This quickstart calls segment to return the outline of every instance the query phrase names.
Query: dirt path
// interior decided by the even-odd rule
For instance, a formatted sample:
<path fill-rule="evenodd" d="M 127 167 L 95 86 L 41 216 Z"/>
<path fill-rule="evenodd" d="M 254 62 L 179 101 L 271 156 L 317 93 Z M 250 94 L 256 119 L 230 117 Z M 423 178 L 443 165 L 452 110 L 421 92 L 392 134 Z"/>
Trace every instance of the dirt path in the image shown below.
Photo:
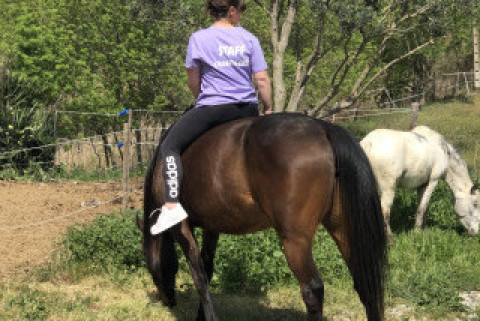
<path fill-rule="evenodd" d="M 0 181 L 0 280 L 8 279 L 17 272 L 25 271 L 48 260 L 55 244 L 59 241 L 62 233 L 66 231 L 68 226 L 77 222 L 84 222 L 92 219 L 96 216 L 105 213 L 110 213 L 121 208 L 121 198 L 111 201 L 121 195 L 122 186 L 120 181 L 115 181 L 98 183 L 82 182 L 54 182 L 48 183 L 13 181 Z M 132 193 L 130 206 L 140 207 L 142 203 L 142 197 L 140 193 Z M 133 189 L 138 191 L 142 186 L 142 179 L 132 180 Z M 93 204 L 101 204 L 97 207 L 90 208 Z"/>

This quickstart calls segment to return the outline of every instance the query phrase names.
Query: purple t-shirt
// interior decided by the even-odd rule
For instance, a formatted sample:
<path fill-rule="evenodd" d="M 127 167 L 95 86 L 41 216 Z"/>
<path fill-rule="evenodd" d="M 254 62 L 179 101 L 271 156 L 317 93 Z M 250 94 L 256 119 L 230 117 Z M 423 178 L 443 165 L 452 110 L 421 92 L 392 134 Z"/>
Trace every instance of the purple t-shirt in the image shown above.
<path fill-rule="evenodd" d="M 256 92 L 252 82 L 252 73 L 268 69 L 258 38 L 242 27 L 227 28 L 215 26 L 211 27 L 197 31 L 191 35 L 188 46 L 185 66 L 188 68 L 201 67 L 201 84 L 200 93 L 196 102 L 196 107 L 243 102 L 257 102 Z"/>

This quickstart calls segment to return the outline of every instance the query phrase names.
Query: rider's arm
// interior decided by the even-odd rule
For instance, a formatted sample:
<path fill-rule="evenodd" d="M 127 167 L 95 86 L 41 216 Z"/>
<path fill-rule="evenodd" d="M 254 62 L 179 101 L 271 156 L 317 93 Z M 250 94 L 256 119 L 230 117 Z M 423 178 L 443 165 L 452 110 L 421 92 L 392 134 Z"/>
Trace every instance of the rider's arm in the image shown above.
<path fill-rule="evenodd" d="M 264 114 L 270 114 L 272 111 L 271 89 L 271 85 L 267 70 L 262 70 L 264 71 L 254 72 L 253 77 L 254 83 L 258 89 L 260 98 L 263 104 L 264 108 Z"/>
<path fill-rule="evenodd" d="M 200 67 L 193 67 L 191 68 L 187 68 L 188 84 L 189 87 L 195 99 L 197 99 L 198 96 L 200 92 Z"/>

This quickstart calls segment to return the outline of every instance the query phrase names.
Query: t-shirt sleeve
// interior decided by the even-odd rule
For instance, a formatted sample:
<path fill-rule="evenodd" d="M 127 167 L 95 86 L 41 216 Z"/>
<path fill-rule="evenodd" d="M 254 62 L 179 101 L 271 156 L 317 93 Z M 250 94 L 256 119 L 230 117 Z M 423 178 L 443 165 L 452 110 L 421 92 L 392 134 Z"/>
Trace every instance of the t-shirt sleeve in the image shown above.
<path fill-rule="evenodd" d="M 253 44 L 251 60 L 252 70 L 253 73 L 261 71 L 266 70 L 268 66 L 267 66 L 261 46 L 258 39 L 255 37 L 253 37 Z"/>
<path fill-rule="evenodd" d="M 200 60 L 199 51 L 194 35 L 190 36 L 190 37 L 187 49 L 185 65 L 186 68 L 194 68 L 200 66 Z"/>

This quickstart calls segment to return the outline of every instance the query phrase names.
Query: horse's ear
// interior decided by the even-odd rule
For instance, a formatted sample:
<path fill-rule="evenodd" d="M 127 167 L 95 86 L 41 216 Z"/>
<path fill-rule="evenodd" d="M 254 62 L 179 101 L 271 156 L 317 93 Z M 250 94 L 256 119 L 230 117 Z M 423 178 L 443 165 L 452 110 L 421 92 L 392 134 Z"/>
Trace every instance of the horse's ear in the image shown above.
<path fill-rule="evenodd" d="M 474 183 L 472 186 L 471 190 L 471 194 L 473 194 L 477 191 L 479 190 L 480 184 L 478 183 Z"/>
<path fill-rule="evenodd" d="M 137 214 L 136 217 L 136 224 L 139 230 L 143 233 L 144 227 L 144 222 Z"/>

